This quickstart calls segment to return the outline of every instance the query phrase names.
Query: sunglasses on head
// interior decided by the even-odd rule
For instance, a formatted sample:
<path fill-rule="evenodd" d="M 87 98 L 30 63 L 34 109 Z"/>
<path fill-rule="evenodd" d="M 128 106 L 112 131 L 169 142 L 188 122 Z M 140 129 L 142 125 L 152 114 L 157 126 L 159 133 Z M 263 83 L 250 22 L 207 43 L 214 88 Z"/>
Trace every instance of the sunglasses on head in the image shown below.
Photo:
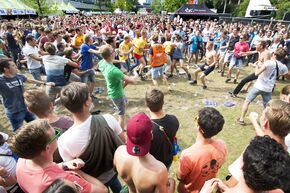
<path fill-rule="evenodd" d="M 62 133 L 60 130 L 54 128 L 55 132 L 55 136 L 46 144 L 49 145 L 50 144 L 59 137 Z"/>

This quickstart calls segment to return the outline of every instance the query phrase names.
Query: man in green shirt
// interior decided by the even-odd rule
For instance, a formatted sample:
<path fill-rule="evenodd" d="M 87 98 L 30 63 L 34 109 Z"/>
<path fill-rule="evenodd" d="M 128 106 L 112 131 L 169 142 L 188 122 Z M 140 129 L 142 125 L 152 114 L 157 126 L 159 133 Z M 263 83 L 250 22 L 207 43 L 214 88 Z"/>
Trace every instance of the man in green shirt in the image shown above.
<path fill-rule="evenodd" d="M 126 104 L 127 100 L 124 94 L 124 87 L 128 84 L 132 84 L 136 83 L 137 79 L 137 77 L 130 77 L 126 75 L 113 64 L 114 58 L 115 58 L 114 53 L 115 53 L 112 47 L 108 45 L 105 45 L 101 47 L 101 54 L 103 58 L 104 59 L 99 62 L 99 68 L 105 78 L 107 86 L 107 91 L 109 96 L 113 102 L 116 107 L 118 108 L 119 114 L 119 123 L 122 128 L 124 128 L 125 124 L 125 114 Z"/>

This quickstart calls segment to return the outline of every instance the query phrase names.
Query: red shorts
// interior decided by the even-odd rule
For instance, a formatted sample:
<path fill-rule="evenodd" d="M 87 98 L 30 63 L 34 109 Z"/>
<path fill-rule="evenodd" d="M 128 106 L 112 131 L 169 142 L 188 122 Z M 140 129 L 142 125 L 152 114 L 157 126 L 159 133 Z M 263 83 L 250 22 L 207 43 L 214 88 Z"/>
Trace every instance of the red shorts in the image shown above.
<path fill-rule="evenodd" d="M 134 57 L 138 60 L 139 60 L 144 56 L 142 55 L 141 55 L 134 53 Z"/>

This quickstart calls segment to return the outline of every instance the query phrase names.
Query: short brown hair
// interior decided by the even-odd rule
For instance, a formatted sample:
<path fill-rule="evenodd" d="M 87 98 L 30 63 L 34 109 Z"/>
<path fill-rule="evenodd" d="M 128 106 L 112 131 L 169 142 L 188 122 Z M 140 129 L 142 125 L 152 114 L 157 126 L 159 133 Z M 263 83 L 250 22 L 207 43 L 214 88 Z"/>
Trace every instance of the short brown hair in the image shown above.
<path fill-rule="evenodd" d="M 281 100 L 272 100 L 268 103 L 268 107 L 266 109 L 265 116 L 267 119 L 268 120 L 270 129 L 274 134 L 279 136 L 283 138 L 287 136 L 290 132 L 290 104 Z"/>
<path fill-rule="evenodd" d="M 21 158 L 29 159 L 33 159 L 34 158 L 42 152 L 46 147 L 50 139 L 50 137 L 47 132 L 50 127 L 51 127 L 46 119 L 37 119 L 21 127 L 21 128 L 17 130 L 16 134 L 11 137 L 9 143 L 10 147 L 14 153 Z"/>
<path fill-rule="evenodd" d="M 49 53 L 51 55 L 55 55 L 56 53 L 56 47 L 50 42 L 48 42 L 44 44 L 45 51 Z"/>
<path fill-rule="evenodd" d="M 73 53 L 73 48 L 69 47 L 68 47 L 64 49 L 64 53 L 63 51 L 65 57 L 69 59 L 71 59 L 71 57 Z"/>
<path fill-rule="evenodd" d="M 152 39 L 154 42 L 158 42 L 159 37 L 158 34 L 154 34 L 152 37 Z"/>
<path fill-rule="evenodd" d="M 282 48 L 278 48 L 274 53 L 274 55 L 275 55 L 277 60 L 279 61 L 283 60 L 286 56 L 287 54 L 286 50 Z"/>
<path fill-rule="evenodd" d="M 48 95 L 43 90 L 39 89 L 31 89 L 24 92 L 24 97 L 25 103 L 29 110 L 36 115 L 41 118 L 43 117 L 47 117 L 49 113 L 51 113 L 52 112 L 51 105 L 52 104 Z"/>
<path fill-rule="evenodd" d="M 89 99 L 89 91 L 87 85 L 83 83 L 74 82 L 62 88 L 60 96 L 62 96 L 60 98 L 62 103 L 70 112 L 75 113 L 79 113 L 83 111 L 83 106 L 85 102 Z"/>
<path fill-rule="evenodd" d="M 111 52 L 112 48 L 110 45 L 103 45 L 103 47 L 102 45 L 100 49 L 101 51 L 101 55 L 104 59 L 108 59 L 112 54 Z"/>
<path fill-rule="evenodd" d="M 150 110 L 152 112 L 157 112 L 161 110 L 163 106 L 164 102 L 164 95 L 162 91 L 155 88 L 148 88 L 145 95 L 145 101 L 147 106 Z"/>

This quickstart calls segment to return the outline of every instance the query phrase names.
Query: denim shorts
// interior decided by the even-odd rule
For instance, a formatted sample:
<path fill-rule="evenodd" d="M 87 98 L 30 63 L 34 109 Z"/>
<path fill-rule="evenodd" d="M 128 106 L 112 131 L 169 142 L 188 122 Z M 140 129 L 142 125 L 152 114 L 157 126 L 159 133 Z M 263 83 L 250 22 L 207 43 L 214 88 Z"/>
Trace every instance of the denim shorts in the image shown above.
<path fill-rule="evenodd" d="M 6 114 L 12 126 L 14 132 L 22 126 L 24 119 L 27 122 L 33 121 L 35 118 L 34 114 L 33 114 L 30 112 L 26 110 L 18 112 L 14 113 L 11 113 L 7 112 Z"/>
<path fill-rule="evenodd" d="M 250 102 L 249 103 L 253 101 L 258 95 L 261 95 L 263 100 L 263 104 L 265 108 L 267 104 L 272 98 L 272 93 L 270 92 L 265 92 L 258 89 L 254 87 L 249 91 L 249 92 L 246 97 L 246 102 Z"/>
<path fill-rule="evenodd" d="M 127 71 L 125 72 L 129 72 L 131 67 L 130 65 L 130 61 L 128 59 L 126 60 L 121 63 L 121 67 Z"/>
<path fill-rule="evenodd" d="M 89 70 L 85 73 L 81 75 L 81 80 L 83 83 L 87 83 L 90 82 L 94 83 L 96 82 L 94 70 L 92 69 Z"/>
<path fill-rule="evenodd" d="M 159 77 L 162 77 L 164 72 L 164 65 L 157 67 L 153 67 L 151 70 L 151 75 L 153 79 L 155 79 Z"/>
<path fill-rule="evenodd" d="M 232 60 L 231 59 L 233 55 L 233 53 L 229 52 L 227 52 L 225 53 L 224 62 L 228 62 Z"/>
<path fill-rule="evenodd" d="M 45 74 L 43 75 L 47 74 L 45 73 L 45 69 L 42 65 L 40 68 L 34 69 L 29 69 L 29 71 L 32 75 L 35 80 L 41 80 L 41 74 Z"/>
<path fill-rule="evenodd" d="M 232 56 L 229 67 L 230 68 L 234 67 L 234 66 L 239 69 L 242 67 L 243 63 L 243 59 L 242 58 L 238 58 L 234 56 Z"/>
<path fill-rule="evenodd" d="M 118 110 L 118 115 L 125 115 L 125 112 L 127 100 L 125 96 L 122 97 L 118 99 L 112 99 L 112 101 L 114 105 Z"/>

